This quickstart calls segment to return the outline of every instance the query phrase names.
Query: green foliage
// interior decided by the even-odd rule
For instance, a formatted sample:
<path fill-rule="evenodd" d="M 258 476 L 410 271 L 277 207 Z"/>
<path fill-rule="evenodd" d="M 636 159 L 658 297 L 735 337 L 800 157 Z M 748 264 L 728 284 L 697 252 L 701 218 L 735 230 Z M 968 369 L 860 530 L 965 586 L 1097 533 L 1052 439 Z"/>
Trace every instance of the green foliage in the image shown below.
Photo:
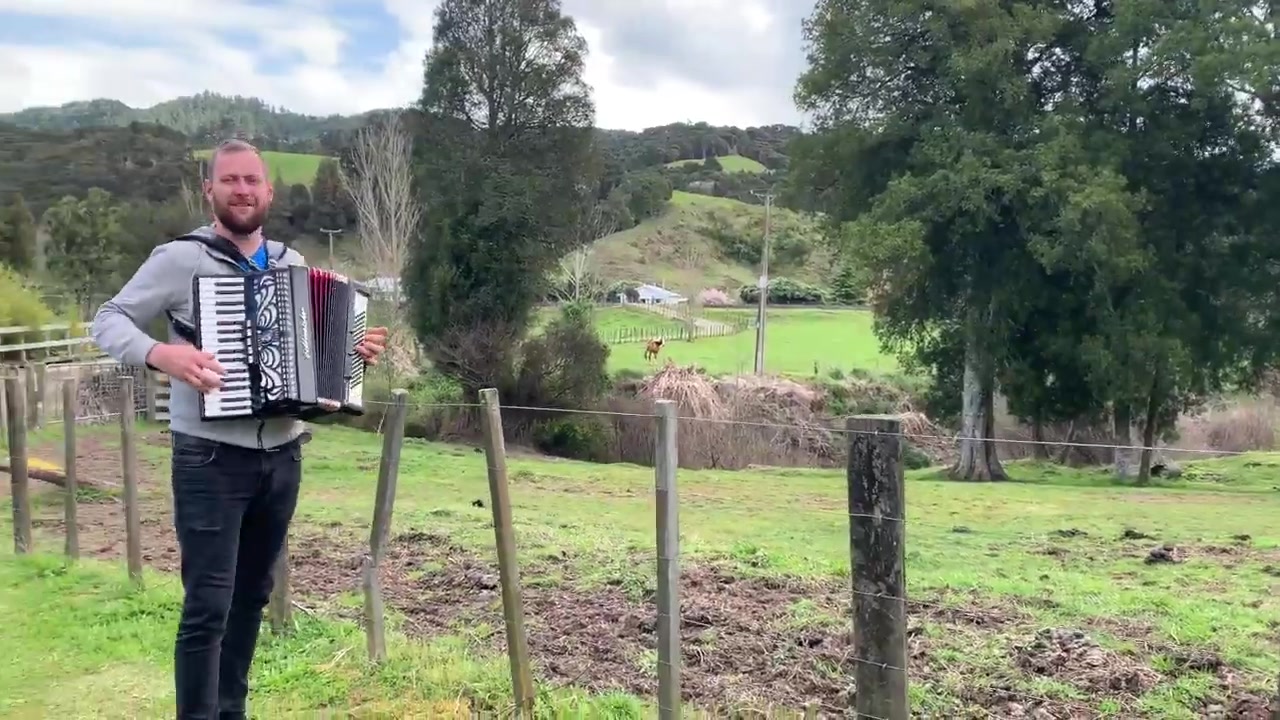
<path fill-rule="evenodd" d="M 708 155 L 703 161 L 701 165 L 703 170 L 711 172 L 722 172 L 724 169 L 718 159 L 713 155 Z"/>
<path fill-rule="evenodd" d="M 974 433 L 989 437 L 992 393 L 1001 382 L 1015 414 L 1042 419 L 1101 414 L 1106 406 L 1150 408 L 1144 424 L 1160 428 L 1193 397 L 1244 379 L 1276 357 L 1272 267 L 1278 255 L 1274 214 L 1260 210 L 1280 200 L 1265 178 L 1276 173 L 1274 141 L 1232 93 L 1259 80 L 1238 49 L 1260 42 L 1259 19 L 1242 5 L 1177 3 L 1118 5 L 1119 21 L 1052 2 L 981 6 L 893 0 L 823 0 L 805 29 L 812 53 L 797 96 L 802 108 L 818 113 L 819 133 L 796 144 L 793 185 L 822 188 L 806 198 L 842 227 L 847 255 L 857 264 L 879 313 L 878 332 L 895 348 L 934 370 L 937 388 L 951 387 L 971 369 Z"/>
<path fill-rule="evenodd" d="M 0 198 L 21 192 L 32 215 L 40 218 L 49 206 L 66 196 L 84 197 L 89 188 L 100 187 L 121 201 L 165 202 L 185 186 L 195 190 L 199 185 L 199 166 L 190 153 L 187 139 L 174 131 L 155 126 L 132 125 L 124 128 L 92 128 L 69 132 L 34 131 L 0 124 Z"/>
<path fill-rule="evenodd" d="M 593 408 L 610 387 L 607 365 L 610 349 L 599 337 L 590 304 L 584 303 L 567 303 L 562 307 L 560 315 L 552 320 L 541 333 L 524 341 L 517 379 L 508 389 L 500 388 L 513 404 L 558 408 Z"/>
<path fill-rule="evenodd" d="M 42 301 L 39 288 L 20 272 L 8 265 L 0 263 L 0 297 L 5 297 L 5 302 L 0 304 L 0 326 L 40 326 L 55 322 L 58 314 Z"/>
<path fill-rule="evenodd" d="M 358 227 L 358 215 L 354 202 L 342 183 L 338 162 L 328 158 L 320 163 L 311 192 L 312 209 L 307 220 L 302 225 L 308 232 L 317 233 L 322 229 L 341 229 L 352 231 Z M 335 237 L 335 242 L 341 241 L 340 237 Z"/>
<path fill-rule="evenodd" d="M 20 192 L 14 193 L 6 206 L 0 208 L 0 262 L 20 271 L 29 271 L 34 265 L 36 257 L 37 231 L 35 221 Z"/>
<path fill-rule="evenodd" d="M 71 293 L 79 305 L 86 305 L 94 292 L 101 289 L 105 281 L 117 280 L 121 270 L 120 262 L 125 244 L 123 209 L 117 205 L 110 193 L 99 188 L 91 188 L 83 201 L 68 195 L 44 213 L 43 224 L 48 228 L 49 240 L 46 250 L 46 266 L 52 278 Z"/>
<path fill-rule="evenodd" d="M 630 218 L 630 224 L 620 227 L 625 228 L 661 214 L 671 199 L 673 189 L 669 181 L 658 172 L 639 172 L 628 175 L 618 187 L 613 190 L 606 201 L 610 207 L 621 207 L 626 209 L 625 217 Z"/>
<path fill-rule="evenodd" d="M 614 438 L 613 428 L 600 417 L 576 417 L 549 420 L 535 427 L 534 434 L 534 444 L 537 449 L 549 455 L 591 462 L 607 462 L 612 458 Z"/>
<path fill-rule="evenodd" d="M 819 305 L 827 303 L 827 294 L 822 288 L 785 277 L 774 277 L 769 280 L 768 289 L 768 300 L 769 304 L 786 305 Z M 744 304 L 754 304 L 759 302 L 759 289 L 754 285 L 749 285 L 739 288 L 739 296 Z"/>
<path fill-rule="evenodd" d="M 830 296 L 832 301 L 838 304 L 853 305 L 860 303 L 865 299 L 864 285 L 862 281 L 856 265 L 846 260 L 839 264 L 836 272 L 832 280 Z"/>
<path fill-rule="evenodd" d="M 203 93 L 172 99 L 148 108 L 134 109 L 117 100 L 102 99 L 72 102 L 56 107 L 29 108 L 7 115 L 0 115 L 0 121 L 31 129 L 63 132 L 89 128 L 126 127 L 136 123 L 159 125 L 191 138 L 202 144 L 211 145 L 229 137 L 241 137 L 254 141 L 261 149 L 303 153 L 324 153 L 332 150 L 343 135 L 360 127 L 371 113 L 353 116 L 314 117 L 291 112 L 256 98 Z"/>
<path fill-rule="evenodd" d="M 416 129 L 418 178 L 425 205 L 422 237 L 413 244 L 405 278 L 414 328 L 437 368 L 471 388 L 507 384 L 515 367 L 515 350 L 529 325 L 531 310 L 544 287 L 544 278 L 577 243 L 576 226 L 594 203 L 593 103 L 582 77 L 586 47 L 572 20 L 561 15 L 558 2 L 547 0 L 499 4 L 500 12 L 470 0 L 447 0 L 436 9 L 433 45 L 426 58 L 424 86 Z"/>
<path fill-rule="evenodd" d="M 714 240 L 722 256 L 731 261 L 758 268 L 763 254 L 764 237 L 763 218 L 752 214 L 736 213 L 718 209 L 708 213 L 700 228 L 701 232 Z M 772 270 L 783 272 L 795 271 L 804 267 L 821 240 L 816 227 L 812 222 L 793 213 L 783 211 L 771 213 L 770 266 Z"/>

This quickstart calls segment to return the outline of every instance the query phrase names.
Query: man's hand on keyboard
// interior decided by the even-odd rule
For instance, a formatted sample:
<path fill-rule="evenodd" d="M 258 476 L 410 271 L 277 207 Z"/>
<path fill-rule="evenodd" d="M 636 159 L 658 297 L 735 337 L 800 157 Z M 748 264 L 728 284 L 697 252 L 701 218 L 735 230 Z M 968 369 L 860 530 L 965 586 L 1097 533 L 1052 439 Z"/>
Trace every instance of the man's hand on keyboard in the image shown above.
<path fill-rule="evenodd" d="M 147 356 L 147 362 L 158 370 L 193 387 L 203 394 L 221 387 L 224 370 L 212 354 L 186 344 L 166 344 L 162 343 L 155 346 Z"/>

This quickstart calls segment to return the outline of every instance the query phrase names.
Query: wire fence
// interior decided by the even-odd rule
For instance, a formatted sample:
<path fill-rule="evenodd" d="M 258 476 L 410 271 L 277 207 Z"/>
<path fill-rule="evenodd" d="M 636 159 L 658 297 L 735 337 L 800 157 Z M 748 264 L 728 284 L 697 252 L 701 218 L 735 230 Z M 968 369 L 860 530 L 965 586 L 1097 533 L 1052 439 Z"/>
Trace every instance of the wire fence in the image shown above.
<path fill-rule="evenodd" d="M 545 626 L 532 633 L 524 629 L 524 598 L 539 598 L 521 585 L 512 509 L 521 507 L 523 487 L 508 478 L 504 420 L 527 414 L 627 419 L 652 425 L 659 588 L 648 590 L 650 607 L 659 622 L 643 632 L 645 647 L 657 647 L 658 706 L 660 718 L 680 717 L 682 697 L 713 694 L 704 678 L 715 670 L 715 650 L 698 639 L 697 626 L 717 624 L 680 609 L 681 601 L 706 602 L 706 587 L 681 588 L 679 504 L 694 503 L 703 510 L 731 511 L 748 517 L 778 512 L 778 493 L 752 498 L 748 492 L 729 498 L 676 484 L 681 435 L 713 426 L 779 432 L 785 437 L 816 431 L 812 426 L 696 416 L 664 402 L 646 410 L 574 409 L 480 402 L 410 403 L 402 392 L 391 400 L 366 400 L 384 444 L 379 466 L 371 547 L 363 551 L 360 578 L 368 607 L 383 607 L 385 565 L 394 554 L 391 515 L 408 410 L 460 412 L 485 418 L 484 448 L 499 570 L 506 642 L 513 667 L 513 703 L 533 703 L 536 694 L 529 679 L 530 635 L 539 660 L 546 661 L 549 646 L 575 642 L 574 638 L 549 641 Z M 837 611 L 856 618 L 850 638 L 799 636 L 792 643 L 818 642 L 822 651 L 797 655 L 804 662 L 832 663 L 836 677 L 800 681 L 795 678 L 813 670 L 786 667 L 787 688 L 812 697 L 792 708 L 806 717 L 841 716 L 895 720 L 908 716 L 911 668 L 936 662 L 913 649 L 918 639 L 908 620 L 926 613 L 945 618 L 968 612 L 964 607 L 906 593 L 906 529 L 909 515 L 903 495 L 902 446 L 907 442 L 961 444 L 967 439 L 953 434 L 910 432 L 892 418 L 852 418 L 843 426 L 822 427 L 845 447 L 848 486 L 843 508 L 837 495 L 798 496 L 788 502 L 795 512 L 836 518 L 849 526 L 851 583 L 846 586 L 848 607 Z M 1098 703 L 1076 692 L 1038 692 L 1006 682 L 973 690 L 975 700 L 996 717 L 1074 718 L 1099 716 Z M 77 381 L 88 389 L 76 395 L 75 422 L 96 422 L 130 412 L 143 413 L 147 401 L 145 376 L 137 372 L 92 366 L 87 381 L 77 372 Z M 1241 452 L 1128 444 L 1004 438 L 991 441 L 1002 446 L 1076 447 L 1130 453 L 1175 451 L 1193 456 L 1239 456 Z M 287 564 L 281 564 L 269 617 L 279 632 L 290 631 L 293 609 L 303 607 L 292 597 Z M 1222 716 L 1264 720 L 1280 714 L 1280 688 L 1273 700 L 1234 706 Z M 983 530 L 988 543 L 1014 538 L 1047 541 L 1057 538 L 1049 532 L 1011 527 Z M 1108 701 L 1137 716 L 1140 688 L 1114 688 L 1102 683 Z M 964 518 L 932 519 L 914 512 L 911 527 L 959 534 Z M 366 622 L 371 658 L 381 663 L 387 652 L 380 618 Z M 1061 659 L 1080 638 L 1051 636 L 1040 638 Z M 782 683 L 763 665 L 752 678 L 766 685 Z M 758 647 L 765 658 L 794 658 L 785 651 Z M 1093 663 L 1104 653 L 1093 645 L 1080 651 Z M 1025 686 L 1053 680 L 1048 670 L 1044 676 L 1026 678 Z M 395 586 L 390 594 L 404 603 L 405 587 Z M 127 405 L 120 394 L 125 386 L 134 389 Z M 917 715 L 946 717 L 948 709 Z M 738 622 L 745 635 L 750 623 Z"/>

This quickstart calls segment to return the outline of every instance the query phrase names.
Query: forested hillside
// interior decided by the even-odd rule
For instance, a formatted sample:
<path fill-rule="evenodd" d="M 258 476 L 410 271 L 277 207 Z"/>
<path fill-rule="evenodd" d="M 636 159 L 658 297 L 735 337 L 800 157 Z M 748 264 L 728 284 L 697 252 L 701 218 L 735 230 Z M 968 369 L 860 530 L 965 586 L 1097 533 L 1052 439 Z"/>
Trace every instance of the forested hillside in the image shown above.
<path fill-rule="evenodd" d="M 265 150 L 279 188 L 267 229 L 273 238 L 296 244 L 313 258 L 328 259 L 328 243 L 320 228 L 342 230 L 334 241 L 335 260 L 363 271 L 355 207 L 340 185 L 339 165 L 348 162 L 356 131 L 387 113 L 376 110 L 356 116 L 309 117 L 253 98 L 202 93 L 136 109 L 112 99 L 97 99 L 0 115 L 0 204 L 36 225 L 71 221 L 73 202 L 103 228 L 102 233 L 129 244 L 119 252 L 117 275 L 156 242 L 200 219 L 197 190 L 203 157 L 216 142 L 232 135 L 248 138 Z M 637 131 L 596 129 L 595 145 L 603 166 L 597 192 L 604 215 L 600 218 L 595 271 L 606 284 L 666 281 L 689 293 L 718 286 L 732 294 L 758 273 L 764 194 L 780 190 L 790 161 L 788 146 L 801 133 L 786 125 L 745 128 L 677 123 Z M 795 232 L 782 215 L 775 215 L 774 270 L 824 287 L 832 280 L 814 229 Z M 23 249 L 33 242 L 17 220 L 0 222 L 0 243 Z M 412 108 L 403 115 L 418 136 L 427 117 Z M 48 255 L 48 248 L 15 250 L 14 258 Z M 62 213 L 45 214 L 62 201 Z M 88 200 L 94 187 L 106 192 Z"/>

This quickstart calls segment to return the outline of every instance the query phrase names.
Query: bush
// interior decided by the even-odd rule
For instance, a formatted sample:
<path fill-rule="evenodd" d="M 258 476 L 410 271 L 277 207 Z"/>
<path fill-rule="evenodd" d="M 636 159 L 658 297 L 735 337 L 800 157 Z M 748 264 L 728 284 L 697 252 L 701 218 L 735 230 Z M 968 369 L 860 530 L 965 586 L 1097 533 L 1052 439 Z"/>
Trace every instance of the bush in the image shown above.
<path fill-rule="evenodd" d="M 817 286 L 783 277 L 779 277 L 769 281 L 768 290 L 768 300 L 770 304 L 785 305 L 818 305 L 825 304 L 828 300 L 826 292 Z M 756 304 L 759 300 L 759 289 L 753 285 L 740 287 L 739 296 L 744 304 Z"/>
<path fill-rule="evenodd" d="M 608 462 L 612 457 L 614 444 L 612 428 L 600 418 L 585 417 L 581 418 L 563 418 L 547 421 L 536 426 L 533 433 L 534 446 L 541 452 L 558 457 L 593 462 Z"/>

